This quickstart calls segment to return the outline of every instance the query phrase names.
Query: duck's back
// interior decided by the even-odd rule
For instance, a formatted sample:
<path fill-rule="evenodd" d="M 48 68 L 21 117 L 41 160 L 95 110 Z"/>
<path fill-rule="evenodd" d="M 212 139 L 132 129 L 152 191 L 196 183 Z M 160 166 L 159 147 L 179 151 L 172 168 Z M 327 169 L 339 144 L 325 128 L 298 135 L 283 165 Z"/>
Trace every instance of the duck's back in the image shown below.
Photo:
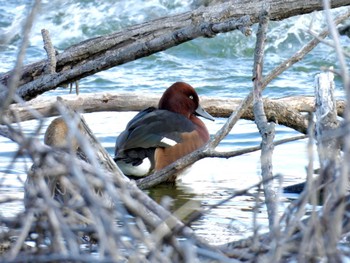
<path fill-rule="evenodd" d="M 152 168 L 154 168 L 154 153 L 156 148 L 165 148 L 170 147 L 182 142 L 182 134 L 194 131 L 196 126 L 187 118 L 180 114 L 164 110 L 159 110 L 152 107 L 145 110 L 137 114 L 128 124 L 125 130 L 117 138 L 115 150 L 115 161 L 122 160 L 127 163 L 130 163 L 134 165 L 139 165 L 146 156 L 151 160 Z"/>

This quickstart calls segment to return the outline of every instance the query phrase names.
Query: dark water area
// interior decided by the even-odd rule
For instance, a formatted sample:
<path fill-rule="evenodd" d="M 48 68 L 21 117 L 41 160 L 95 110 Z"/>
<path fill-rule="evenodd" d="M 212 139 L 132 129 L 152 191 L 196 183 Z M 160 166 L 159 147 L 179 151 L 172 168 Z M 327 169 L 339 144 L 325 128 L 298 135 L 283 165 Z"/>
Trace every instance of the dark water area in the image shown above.
<path fill-rule="evenodd" d="M 251 37 L 245 37 L 238 31 L 222 34 L 210 39 L 200 38 L 158 53 L 82 79 L 79 83 L 81 94 L 93 94 L 103 92 L 132 91 L 160 94 L 175 81 L 185 81 L 195 87 L 199 95 L 214 97 L 243 98 L 249 93 L 252 87 L 252 71 L 256 26 Z M 46 58 L 40 32 L 43 27 L 49 30 L 55 47 L 60 51 L 74 44 L 86 39 L 120 30 L 128 26 L 162 16 L 190 10 L 192 0 L 174 1 L 167 0 L 135 1 L 124 0 L 116 1 L 66 1 L 54 0 L 43 2 L 30 37 L 30 44 L 27 50 L 25 63 L 31 63 Z M 160 202 L 165 195 L 173 199 L 172 209 L 177 210 L 191 202 L 206 208 L 228 197 L 236 190 L 251 186 L 260 180 L 260 151 L 229 159 L 209 158 L 199 161 L 184 171 L 181 175 L 175 187 L 161 186 L 146 190 L 154 199 Z M 242 233 L 249 234 L 252 227 L 252 208 L 255 204 L 255 199 L 248 195 L 234 198 L 225 204 L 210 211 L 191 225 L 197 233 L 215 244 L 222 243 L 240 238 Z M 270 23 L 266 51 L 264 74 L 269 72 L 280 63 L 288 58 L 304 45 L 311 37 L 306 31 L 312 23 L 313 31 L 320 31 L 324 25 L 323 13 L 318 12 L 307 15 Z M 264 92 L 265 97 L 276 98 L 297 95 L 312 95 L 314 76 L 320 72 L 320 67 L 332 65 L 338 67 L 334 51 L 328 46 L 321 44 L 301 61 L 271 82 Z M 0 195 L 18 197 L 18 201 L 10 204 L 0 205 L 0 215 L 11 216 L 23 210 L 23 183 L 31 163 L 24 155 L 12 161 L 18 150 L 18 145 L 0 136 Z M 15 0 L 13 1 L 0 1 L 0 73 L 13 69 L 21 39 L 21 27 L 28 12 L 31 1 Z M 306 151 L 306 139 L 289 143 L 276 147 L 274 151 L 273 164 L 274 173 L 283 175 L 283 186 L 303 181 L 306 175 L 305 168 L 308 162 Z M 136 112 L 100 112 L 100 113 L 83 114 L 87 122 L 104 147 L 112 156 L 116 138 Z M 259 145 L 261 138 L 255 125 L 252 121 L 240 120 L 230 133 L 217 148 L 222 151 L 239 149 Z M 290 137 L 299 134 L 291 129 L 276 125 L 276 140 Z M 214 123 L 204 120 L 212 137 L 226 120 L 218 117 Z M 38 124 L 35 120 L 22 122 L 22 128 L 30 135 Z M 265 227 L 267 223 L 265 207 L 260 206 L 258 216 L 258 223 Z M 46 93 L 42 96 L 60 96 L 68 94 L 68 89 L 58 88 Z M 343 92 L 340 82 L 336 78 L 336 97 L 343 97 Z M 289 196 L 283 195 L 280 211 L 289 203 Z M 43 140 L 44 130 L 51 120 L 49 117 L 38 137 Z M 350 46 L 350 38 L 342 37 L 342 44 L 346 47 Z M 334 14 L 341 12 L 338 8 Z"/>

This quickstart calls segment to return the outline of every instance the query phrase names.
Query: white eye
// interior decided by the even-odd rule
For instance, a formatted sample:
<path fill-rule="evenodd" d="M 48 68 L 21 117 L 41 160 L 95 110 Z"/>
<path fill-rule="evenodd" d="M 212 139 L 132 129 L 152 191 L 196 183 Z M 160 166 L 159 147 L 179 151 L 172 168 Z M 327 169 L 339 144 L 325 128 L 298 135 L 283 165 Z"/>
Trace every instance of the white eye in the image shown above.
<path fill-rule="evenodd" d="M 193 96 L 191 95 L 188 97 L 192 100 L 193 100 Z"/>

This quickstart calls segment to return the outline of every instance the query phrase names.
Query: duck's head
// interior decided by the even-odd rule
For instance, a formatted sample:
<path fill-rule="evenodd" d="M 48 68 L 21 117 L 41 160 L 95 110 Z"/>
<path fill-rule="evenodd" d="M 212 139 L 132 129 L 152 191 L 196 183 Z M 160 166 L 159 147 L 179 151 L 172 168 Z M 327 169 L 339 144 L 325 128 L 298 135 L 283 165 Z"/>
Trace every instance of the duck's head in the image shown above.
<path fill-rule="evenodd" d="M 159 102 L 158 108 L 161 109 L 170 111 L 175 112 L 181 114 L 190 119 L 192 115 L 197 115 L 213 121 L 215 121 L 213 117 L 203 109 L 199 103 L 199 99 L 198 95 L 195 90 L 192 86 L 184 82 L 176 82 L 167 89 L 163 94 Z"/>
<path fill-rule="evenodd" d="M 75 151 L 79 148 L 79 144 L 77 139 L 76 137 L 70 138 L 68 135 L 69 131 L 69 127 L 65 121 L 62 117 L 58 117 L 52 121 L 45 132 L 44 141 L 45 144 L 55 148 L 60 149 L 66 150 L 70 148 L 71 146 L 74 151 Z M 79 124 L 78 129 L 79 129 L 81 133 L 83 130 L 82 126 L 83 125 Z"/>

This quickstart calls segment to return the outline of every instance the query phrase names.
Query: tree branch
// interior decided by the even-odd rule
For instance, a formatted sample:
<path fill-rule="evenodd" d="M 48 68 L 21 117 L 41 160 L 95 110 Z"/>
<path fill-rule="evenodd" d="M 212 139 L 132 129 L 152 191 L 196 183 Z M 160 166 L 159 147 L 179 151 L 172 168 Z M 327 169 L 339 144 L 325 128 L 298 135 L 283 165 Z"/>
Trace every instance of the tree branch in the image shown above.
<path fill-rule="evenodd" d="M 262 138 L 261 147 L 261 174 L 265 182 L 263 185 L 265 197 L 265 201 L 267 208 L 269 223 L 270 233 L 275 233 L 275 224 L 278 220 L 277 213 L 277 206 L 276 193 L 273 189 L 273 182 L 266 180 L 272 177 L 272 164 L 273 142 L 275 132 L 274 123 L 268 123 L 264 110 L 262 97 L 263 61 L 265 44 L 269 18 L 267 12 L 262 12 L 257 34 L 257 38 L 254 56 L 253 81 L 254 85 L 253 94 L 254 100 L 253 109 L 255 118 L 255 122 Z"/>
<path fill-rule="evenodd" d="M 20 86 L 17 92 L 23 99 L 28 100 L 44 92 L 55 88 L 61 85 L 71 83 L 77 80 L 95 73 L 166 49 L 198 37 L 211 37 L 219 33 L 245 28 L 257 22 L 260 5 L 258 0 L 250 1 L 246 0 L 238 2 L 234 0 L 208 7 L 202 7 L 190 12 L 157 19 L 153 21 L 133 26 L 123 31 L 114 33 L 106 36 L 93 38 L 82 42 L 67 49 L 57 56 L 57 74 L 43 75 L 46 61 L 41 61 L 24 67 L 20 79 Z M 321 3 L 317 0 L 304 1 L 300 0 L 294 1 L 274 0 L 271 5 L 271 20 L 281 20 L 296 15 L 303 14 L 322 9 Z M 0 83 L 7 85 L 12 72 L 0 75 Z M 332 3 L 334 8 L 350 4 L 348 0 L 340 0 Z"/>

